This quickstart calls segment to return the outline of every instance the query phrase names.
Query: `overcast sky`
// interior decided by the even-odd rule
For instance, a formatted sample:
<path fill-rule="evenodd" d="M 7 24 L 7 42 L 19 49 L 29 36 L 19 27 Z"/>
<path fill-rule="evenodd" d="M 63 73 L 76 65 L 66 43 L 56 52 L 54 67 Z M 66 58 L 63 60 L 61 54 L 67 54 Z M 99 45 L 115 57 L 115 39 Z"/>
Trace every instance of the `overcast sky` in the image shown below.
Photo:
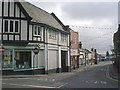
<path fill-rule="evenodd" d="M 62 2 L 58 2 L 55 0 L 47 1 L 49 0 L 40 1 L 42 0 L 26 0 L 26 1 L 30 2 L 35 5 L 41 8 L 50 13 L 55 13 L 58 18 L 63 22 L 63 24 L 71 26 L 69 27 L 74 30 L 79 32 L 79 41 L 82 41 L 83 47 L 83 48 L 87 48 L 89 51 L 92 47 L 93 48 L 97 49 L 97 52 L 102 53 L 106 53 L 106 51 L 110 51 L 110 49 L 113 45 L 113 33 L 116 32 L 118 23 L 118 0 L 59 0 Z"/>

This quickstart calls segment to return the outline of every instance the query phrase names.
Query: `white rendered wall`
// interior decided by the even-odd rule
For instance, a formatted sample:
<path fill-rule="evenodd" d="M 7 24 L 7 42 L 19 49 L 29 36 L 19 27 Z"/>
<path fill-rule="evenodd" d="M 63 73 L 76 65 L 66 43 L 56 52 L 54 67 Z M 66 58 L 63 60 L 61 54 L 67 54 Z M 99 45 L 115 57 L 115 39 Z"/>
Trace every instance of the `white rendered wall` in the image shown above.
<path fill-rule="evenodd" d="M 21 22 L 21 40 L 27 40 L 27 21 L 23 20 Z"/>

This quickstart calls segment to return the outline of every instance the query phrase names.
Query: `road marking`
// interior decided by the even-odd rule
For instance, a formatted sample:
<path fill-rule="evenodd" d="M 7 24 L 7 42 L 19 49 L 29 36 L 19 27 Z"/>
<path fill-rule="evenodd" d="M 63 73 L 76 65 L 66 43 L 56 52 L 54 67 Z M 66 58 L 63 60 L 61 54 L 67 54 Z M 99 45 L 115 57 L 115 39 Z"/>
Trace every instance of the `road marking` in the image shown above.
<path fill-rule="evenodd" d="M 85 81 L 85 83 L 92 84 L 107 84 L 107 82 L 105 81 L 95 81 L 91 80 L 89 81 Z"/>
<path fill-rule="evenodd" d="M 15 80 L 12 78 L 3 78 L 5 79 L 1 79 L 4 80 Z"/>
<path fill-rule="evenodd" d="M 30 87 L 43 88 L 59 88 L 57 87 L 53 87 L 47 86 L 43 86 L 31 85 L 27 85 L 23 84 L 25 85 L 11 83 L 2 83 L 5 84 L 10 85 L 21 86 L 25 86 L 26 88 L 26 86 Z"/>
<path fill-rule="evenodd" d="M 103 81 L 101 81 L 101 84 L 107 84 L 107 82 Z"/>
<path fill-rule="evenodd" d="M 86 81 L 84 82 L 88 83 L 90 82 Z"/>
<path fill-rule="evenodd" d="M 1 80 L 12 80 L 19 79 L 20 80 L 29 79 L 31 78 L 4 78 Z"/>
<path fill-rule="evenodd" d="M 57 87 L 58 88 L 60 88 L 68 84 L 69 83 L 64 83 L 66 84 L 63 84 Z"/>
<path fill-rule="evenodd" d="M 30 79 L 28 78 L 16 78 L 19 79 Z"/>
<path fill-rule="evenodd" d="M 53 83 L 55 80 L 56 79 L 52 79 Z"/>
<path fill-rule="evenodd" d="M 97 84 L 99 82 L 95 81 L 94 84 Z"/>
<path fill-rule="evenodd" d="M 106 72 L 106 76 L 107 78 L 117 82 L 119 81 L 115 79 L 114 80 L 111 76 L 110 78 L 109 71 L 109 67 L 108 65 Z"/>
<path fill-rule="evenodd" d="M 1 83 L 4 84 L 10 85 L 21 86 L 25 86 L 38 88 L 60 88 L 68 84 L 68 83 L 63 84 L 57 87 L 48 86 L 44 86 L 32 85 L 27 85 L 23 84 L 25 85 L 20 84 L 10 83 Z"/>

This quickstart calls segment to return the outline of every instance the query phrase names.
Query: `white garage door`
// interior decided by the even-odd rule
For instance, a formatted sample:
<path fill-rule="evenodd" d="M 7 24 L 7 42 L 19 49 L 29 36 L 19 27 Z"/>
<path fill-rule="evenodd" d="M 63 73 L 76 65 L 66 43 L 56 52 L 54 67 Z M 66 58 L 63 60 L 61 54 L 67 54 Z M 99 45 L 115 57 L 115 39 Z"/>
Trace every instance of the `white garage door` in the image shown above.
<path fill-rule="evenodd" d="M 58 60 L 57 62 L 58 58 L 58 54 L 56 53 L 59 51 L 53 50 L 48 50 L 48 70 L 52 69 L 56 69 L 58 65 L 57 64 Z"/>

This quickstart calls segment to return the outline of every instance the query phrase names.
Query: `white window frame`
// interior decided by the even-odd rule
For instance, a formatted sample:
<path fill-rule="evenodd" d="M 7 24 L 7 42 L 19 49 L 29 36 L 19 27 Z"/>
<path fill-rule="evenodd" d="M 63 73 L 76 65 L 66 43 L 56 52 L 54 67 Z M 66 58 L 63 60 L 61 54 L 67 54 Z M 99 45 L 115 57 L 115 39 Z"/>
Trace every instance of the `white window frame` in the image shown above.
<path fill-rule="evenodd" d="M 7 20 L 9 19 L 4 19 L 3 28 L 5 25 L 5 21 L 8 21 L 8 32 L 5 32 L 5 27 L 3 31 L 5 33 L 20 33 L 20 29 L 19 31 L 20 27 L 20 24 L 19 20 L 13 20 L 11 19 Z M 13 21 L 13 32 L 10 32 L 10 21 Z M 15 32 L 15 21 L 18 21 L 18 32 Z"/>
<path fill-rule="evenodd" d="M 61 41 L 63 42 L 67 41 L 67 39 L 68 35 L 63 33 L 61 33 Z"/>
<path fill-rule="evenodd" d="M 49 39 L 53 39 L 56 40 L 57 38 L 57 31 L 56 31 L 52 29 L 48 29 L 49 31 Z"/>
<path fill-rule="evenodd" d="M 38 36 L 42 38 L 43 27 L 41 26 L 34 25 L 33 34 L 34 36 Z M 36 33 L 38 34 L 35 34 L 35 27 L 37 27 L 37 32 Z M 40 36 L 38 33 L 38 28 L 40 28 Z"/>

